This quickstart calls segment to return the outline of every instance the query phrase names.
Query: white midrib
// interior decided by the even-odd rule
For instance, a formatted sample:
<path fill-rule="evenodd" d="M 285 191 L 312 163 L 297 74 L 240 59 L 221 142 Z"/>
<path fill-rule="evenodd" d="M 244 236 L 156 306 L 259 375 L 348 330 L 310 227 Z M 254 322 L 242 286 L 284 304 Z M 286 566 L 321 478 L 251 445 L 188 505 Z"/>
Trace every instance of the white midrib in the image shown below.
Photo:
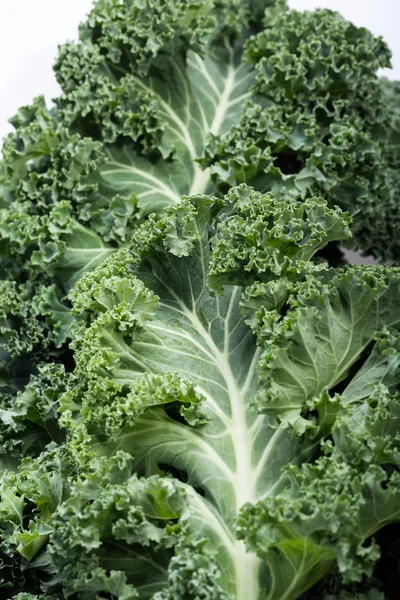
<path fill-rule="evenodd" d="M 201 322 L 195 310 L 190 310 L 178 295 L 167 285 L 163 282 L 165 286 L 178 305 L 180 310 L 189 321 L 204 341 L 213 359 L 225 382 L 231 405 L 231 419 L 227 427 L 232 433 L 232 442 L 235 456 L 236 468 L 231 481 L 235 495 L 236 505 L 236 515 L 246 502 L 253 503 L 257 500 L 256 491 L 258 476 L 257 468 L 252 466 L 252 451 L 258 430 L 253 424 L 249 425 L 247 419 L 245 398 L 250 385 L 249 374 L 242 388 L 239 387 L 231 367 L 229 359 L 229 334 L 228 325 L 233 304 L 238 288 L 233 292 L 229 308 L 225 320 L 225 330 L 224 351 L 221 351 Z M 261 561 L 256 554 L 247 552 L 244 541 L 233 539 L 230 551 L 236 574 L 236 593 L 235 600 L 259 600 L 261 592 L 259 582 Z M 249 369 L 254 373 L 255 361 L 255 356 Z"/>
<path fill-rule="evenodd" d="M 214 135 L 218 134 L 230 105 L 230 97 L 234 87 L 235 77 L 235 70 L 232 57 L 229 65 L 226 79 L 224 89 L 220 97 L 213 121 L 209 129 L 206 134 L 210 133 Z M 190 190 L 189 195 L 203 194 L 205 192 L 210 179 L 209 169 L 202 170 L 196 161 L 194 163 L 194 178 Z M 193 160 L 195 160 L 197 156 L 193 156 Z"/>
<path fill-rule="evenodd" d="M 247 502 L 254 503 L 256 499 L 256 486 L 257 478 L 252 463 L 253 436 L 247 422 L 243 395 L 239 390 L 226 356 L 221 354 L 221 361 L 218 366 L 225 379 L 231 403 L 232 417 L 231 425 L 232 433 L 232 440 L 235 452 L 236 468 L 234 488 L 236 501 L 236 512 Z M 260 560 L 256 555 L 246 551 L 244 542 L 239 540 L 234 543 L 235 549 L 234 559 L 237 581 L 237 591 L 236 600 L 258 600 L 260 596 L 259 580 Z"/>
<path fill-rule="evenodd" d="M 236 464 L 236 470 L 234 474 L 233 486 L 236 500 L 236 513 L 247 502 L 254 503 L 256 499 L 256 491 L 257 475 L 252 463 L 252 450 L 254 442 L 254 435 L 252 429 L 247 422 L 243 391 L 239 389 L 226 353 L 220 351 L 209 334 L 204 328 L 196 313 L 187 310 L 187 308 L 181 305 L 189 319 L 196 328 L 214 355 L 216 364 L 226 383 L 231 405 L 232 416 L 230 428 L 232 432 L 232 440 L 234 448 Z M 259 600 L 260 594 L 259 581 L 260 559 L 254 554 L 247 552 L 243 541 L 238 540 L 233 543 L 232 559 L 235 565 L 237 583 L 236 600 Z"/>

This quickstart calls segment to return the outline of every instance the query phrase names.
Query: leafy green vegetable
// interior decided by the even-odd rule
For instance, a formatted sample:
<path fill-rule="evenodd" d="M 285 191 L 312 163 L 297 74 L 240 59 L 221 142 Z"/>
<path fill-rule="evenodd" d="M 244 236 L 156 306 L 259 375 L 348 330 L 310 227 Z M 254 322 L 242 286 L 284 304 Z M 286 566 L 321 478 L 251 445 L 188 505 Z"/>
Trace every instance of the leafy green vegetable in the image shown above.
<path fill-rule="evenodd" d="M 200 195 L 183 199 L 157 220 L 151 216 L 135 235 L 130 248 L 121 250 L 79 281 L 71 294 L 75 321 L 72 329 L 76 366 L 66 388 L 58 382 L 62 428 L 67 432 L 67 445 L 49 447 L 36 459 L 24 459 L 16 475 L 6 475 L 2 508 L 9 532 L 6 541 L 36 569 L 54 575 L 42 590 L 85 598 L 108 593 L 117 598 L 286 599 L 295 599 L 336 567 L 345 583 L 369 576 L 380 551 L 371 536 L 386 524 L 400 520 L 399 455 L 398 347 L 400 272 L 397 268 L 349 267 L 342 271 L 311 263 L 310 258 L 327 240 L 348 238 L 348 216 L 330 208 L 319 198 L 285 203 L 241 185 L 222 199 Z M 30 506 L 30 517 L 23 520 L 24 506 Z M 215 296 L 207 285 L 219 290 Z"/>
<path fill-rule="evenodd" d="M 385 43 L 326 9 L 307 14 L 288 10 L 283 0 L 98 0 L 80 31 L 80 42 L 61 47 L 54 71 L 63 91 L 49 110 L 41 97 L 11 119 L 16 131 L 5 139 L 0 172 L 0 581 L 1 597 L 17 600 L 281 600 L 325 598 L 382 600 L 397 597 L 381 564 L 397 565 L 396 524 L 400 521 L 399 435 L 400 270 L 393 266 L 332 268 L 320 250 L 343 241 L 392 264 L 398 260 L 399 83 L 377 78 L 378 68 L 389 65 L 390 53 Z"/>

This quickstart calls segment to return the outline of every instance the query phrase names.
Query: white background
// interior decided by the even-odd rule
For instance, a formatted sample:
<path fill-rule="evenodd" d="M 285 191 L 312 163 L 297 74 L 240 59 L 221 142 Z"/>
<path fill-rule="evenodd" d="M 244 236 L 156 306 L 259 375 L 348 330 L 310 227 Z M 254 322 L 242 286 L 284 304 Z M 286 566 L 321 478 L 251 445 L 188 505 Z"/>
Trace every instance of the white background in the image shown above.
<path fill-rule="evenodd" d="M 77 38 L 77 27 L 91 8 L 93 0 L 0 0 L 0 139 L 13 129 L 7 122 L 8 118 L 14 115 L 19 106 L 30 103 L 34 97 L 43 94 L 48 102 L 60 92 L 52 71 L 52 65 L 57 52 L 57 46 L 63 42 Z M 377 35 L 382 35 L 391 47 L 393 54 L 393 70 L 386 73 L 391 78 L 400 79 L 400 36 L 399 32 L 400 0 L 289 0 L 290 7 L 301 10 L 324 7 L 339 11 L 348 19 L 358 25 L 367 27 Z"/>

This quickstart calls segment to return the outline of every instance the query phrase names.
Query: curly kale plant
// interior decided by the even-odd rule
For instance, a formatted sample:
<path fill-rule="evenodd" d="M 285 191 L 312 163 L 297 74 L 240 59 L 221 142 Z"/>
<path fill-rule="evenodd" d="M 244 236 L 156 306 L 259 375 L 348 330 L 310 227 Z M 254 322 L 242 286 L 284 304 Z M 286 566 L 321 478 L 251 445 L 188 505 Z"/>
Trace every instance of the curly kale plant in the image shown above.
<path fill-rule="evenodd" d="M 121 249 L 92 272 L 83 276 L 72 293 L 74 320 L 72 331 L 76 368 L 65 380 L 54 378 L 51 394 L 58 394 L 59 441 L 50 443 L 37 459 L 25 458 L 16 470 L 4 472 L 1 509 L 5 553 L 22 578 L 9 585 L 13 593 L 31 586 L 53 597 L 133 599 L 294 600 L 335 569 L 343 594 L 347 585 L 368 580 L 381 553 L 373 535 L 384 526 L 400 520 L 399 435 L 399 380 L 400 270 L 393 267 L 349 267 L 341 270 L 313 264 L 312 257 L 327 241 L 349 238 L 349 217 L 317 197 L 305 201 L 281 200 L 243 185 L 231 190 L 225 199 L 202 195 L 185 198 L 158 220 L 151 216 L 135 235 L 129 249 Z M 48 405 L 42 404 L 41 415 L 49 415 Z M 18 425 L 18 414 L 7 417 Z"/>
<path fill-rule="evenodd" d="M 98 0 L 80 31 L 80 41 L 61 46 L 54 70 L 62 91 L 51 109 L 39 97 L 11 119 L 16 131 L 5 139 L 0 174 L 0 593 L 13 600 L 277 600 L 351 598 L 379 600 L 398 598 L 399 584 L 389 572 L 399 560 L 400 481 L 399 386 L 400 271 L 395 265 L 400 256 L 399 170 L 400 150 L 399 84 L 377 76 L 378 69 L 391 63 L 386 43 L 328 10 L 297 13 L 278 0 Z M 334 268 L 325 259 L 339 242 L 371 254 L 391 266 Z"/>

